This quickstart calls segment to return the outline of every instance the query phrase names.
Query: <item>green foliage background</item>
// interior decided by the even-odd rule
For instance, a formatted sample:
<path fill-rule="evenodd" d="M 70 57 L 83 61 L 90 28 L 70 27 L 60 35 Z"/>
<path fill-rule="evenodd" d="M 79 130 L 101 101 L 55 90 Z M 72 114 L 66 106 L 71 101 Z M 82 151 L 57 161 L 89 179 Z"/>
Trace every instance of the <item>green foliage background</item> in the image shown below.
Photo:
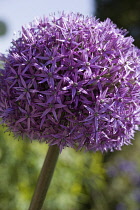
<path fill-rule="evenodd" d="M 26 140 L 19 140 L 21 141 L 14 140 L 12 136 L 7 133 L 4 134 L 4 130 L 1 126 L 0 133 L 1 133 L 0 140 L 0 175 L 1 179 L 0 186 L 0 209 L 7 210 L 22 210 L 27 209 L 34 189 L 38 174 L 43 162 L 46 153 L 48 148 L 45 143 L 41 144 L 37 142 L 30 143 L 30 141 Z M 53 210 L 58 209 L 82 209 L 89 201 L 89 194 L 93 187 L 100 188 L 104 188 L 104 170 L 102 166 L 102 155 L 97 153 L 95 154 L 91 153 L 77 152 L 71 149 L 65 149 L 60 156 L 51 186 L 51 188 L 48 194 L 48 201 L 46 201 L 44 209 L 49 209 Z"/>
<path fill-rule="evenodd" d="M 138 210 L 139 203 L 132 194 L 136 187 L 130 180 L 130 174 L 123 173 L 118 170 L 118 176 L 114 177 L 108 176 L 107 167 L 114 166 L 123 160 L 132 161 L 136 164 L 138 170 L 140 173 L 139 162 L 140 164 L 139 156 L 140 144 L 138 132 L 136 136 L 136 141 L 133 141 L 134 145 L 124 147 L 122 151 L 112 153 L 102 154 L 99 152 L 95 153 L 91 152 L 77 152 L 69 148 L 65 149 L 60 155 L 48 195 L 44 205 L 43 210 L 106 210 L 117 209 L 117 205 L 121 202 L 126 206 L 128 210 Z M 36 184 L 36 181 L 48 148 L 45 143 L 33 142 L 32 143 L 28 140 L 16 140 L 8 133 L 4 133 L 4 129 L 0 126 L 0 205 L 0 209 L 5 210 L 27 210 Z"/>

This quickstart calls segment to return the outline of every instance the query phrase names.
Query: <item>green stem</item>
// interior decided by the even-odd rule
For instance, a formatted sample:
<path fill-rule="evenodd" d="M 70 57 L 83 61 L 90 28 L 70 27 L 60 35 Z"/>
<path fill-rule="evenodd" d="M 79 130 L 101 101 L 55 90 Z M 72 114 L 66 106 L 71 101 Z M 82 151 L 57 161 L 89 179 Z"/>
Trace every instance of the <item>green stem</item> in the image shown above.
<path fill-rule="evenodd" d="M 53 174 L 56 164 L 59 154 L 59 149 L 57 145 L 54 145 L 49 147 L 45 160 L 40 173 L 37 184 L 35 191 L 30 204 L 29 210 L 41 210 L 42 207 L 48 190 Z"/>

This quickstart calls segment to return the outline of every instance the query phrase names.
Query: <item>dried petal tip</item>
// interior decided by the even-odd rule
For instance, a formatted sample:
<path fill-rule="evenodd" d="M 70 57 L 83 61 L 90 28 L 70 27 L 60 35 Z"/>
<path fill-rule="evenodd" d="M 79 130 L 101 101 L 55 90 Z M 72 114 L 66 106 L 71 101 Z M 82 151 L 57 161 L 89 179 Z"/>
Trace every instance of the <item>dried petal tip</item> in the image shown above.
<path fill-rule="evenodd" d="M 91 17 L 85 17 L 79 14 L 66 14 L 62 13 L 58 18 L 54 16 L 37 19 L 31 23 L 27 28 L 23 27 L 18 39 L 13 41 L 7 56 L 0 55 L 1 60 L 4 64 L 3 70 L 0 70 L 0 116 L 2 120 L 16 136 L 27 136 L 31 139 L 37 139 L 40 141 L 45 141 L 51 145 L 57 144 L 61 150 L 65 147 L 72 147 L 78 149 L 84 148 L 95 151 L 99 150 L 106 151 L 120 150 L 122 146 L 130 144 L 130 140 L 134 137 L 134 133 L 140 123 L 140 50 L 134 46 L 132 37 L 126 37 L 126 30 L 119 29 L 108 19 L 103 22 Z"/>

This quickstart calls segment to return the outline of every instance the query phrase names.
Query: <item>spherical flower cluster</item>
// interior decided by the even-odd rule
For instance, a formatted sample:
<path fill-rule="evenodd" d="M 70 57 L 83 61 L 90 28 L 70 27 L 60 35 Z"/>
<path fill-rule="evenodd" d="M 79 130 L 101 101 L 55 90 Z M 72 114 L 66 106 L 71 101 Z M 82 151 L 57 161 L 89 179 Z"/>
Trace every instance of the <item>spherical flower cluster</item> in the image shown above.
<path fill-rule="evenodd" d="M 140 50 L 134 46 L 132 37 L 126 37 L 126 30 L 118 29 L 116 25 L 112 23 L 110 19 L 107 19 L 103 22 L 92 17 L 85 17 L 79 14 L 67 14 L 61 13 L 58 18 L 54 15 L 48 18 L 37 19 L 26 27 L 22 27 L 22 31 L 17 39 L 13 41 L 7 55 L 0 57 L 4 64 L 3 70 L 0 71 L 0 116 L 4 124 L 17 136 L 27 136 L 32 140 L 38 139 L 40 142 L 44 141 L 52 145 L 57 144 L 61 150 L 65 147 L 72 147 L 76 149 L 81 149 L 107 151 L 120 150 L 122 146 L 130 144 L 135 131 L 140 123 L 139 107 L 140 109 Z"/>

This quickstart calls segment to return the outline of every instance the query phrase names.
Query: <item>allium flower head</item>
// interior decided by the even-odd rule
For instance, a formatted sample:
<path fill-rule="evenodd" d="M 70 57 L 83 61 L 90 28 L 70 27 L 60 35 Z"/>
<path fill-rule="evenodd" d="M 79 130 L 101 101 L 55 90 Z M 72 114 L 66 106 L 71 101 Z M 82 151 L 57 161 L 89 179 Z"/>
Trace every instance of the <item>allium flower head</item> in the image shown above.
<path fill-rule="evenodd" d="M 23 27 L 18 39 L 13 41 L 11 46 L 7 55 L 0 57 L 4 64 L 3 70 L 0 71 L 0 115 L 2 122 L 17 136 L 27 136 L 32 140 L 45 141 L 51 145 L 57 144 L 61 150 L 65 147 L 72 147 L 78 149 L 84 148 L 95 151 L 99 150 L 106 151 L 120 150 L 124 144 L 129 145 L 134 135 L 134 131 L 138 129 L 140 122 L 139 107 L 140 109 L 140 50 L 134 46 L 132 37 L 126 37 L 126 30 L 118 29 L 116 25 L 112 23 L 110 19 L 107 19 L 103 22 L 91 17 L 85 17 L 79 14 L 67 14 L 61 13 L 58 19 L 54 14 L 49 18 L 45 17 L 41 19 L 37 19 L 31 23 L 27 27 Z"/>

